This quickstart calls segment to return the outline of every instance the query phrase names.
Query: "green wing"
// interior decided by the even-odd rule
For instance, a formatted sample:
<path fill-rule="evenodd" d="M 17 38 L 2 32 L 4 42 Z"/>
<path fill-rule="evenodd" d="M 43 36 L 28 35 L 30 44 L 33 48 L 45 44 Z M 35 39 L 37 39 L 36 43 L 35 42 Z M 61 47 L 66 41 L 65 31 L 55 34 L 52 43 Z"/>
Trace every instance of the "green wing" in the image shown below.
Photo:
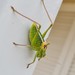
<path fill-rule="evenodd" d="M 39 28 L 37 29 L 36 25 L 37 24 L 33 23 L 30 29 L 30 40 L 31 46 L 35 48 L 36 49 L 40 48 L 41 45 L 44 40 L 42 37 L 42 35 Z"/>
<path fill-rule="evenodd" d="M 30 43 L 31 43 L 37 31 L 36 26 L 36 24 L 34 22 L 31 26 L 29 35 Z"/>

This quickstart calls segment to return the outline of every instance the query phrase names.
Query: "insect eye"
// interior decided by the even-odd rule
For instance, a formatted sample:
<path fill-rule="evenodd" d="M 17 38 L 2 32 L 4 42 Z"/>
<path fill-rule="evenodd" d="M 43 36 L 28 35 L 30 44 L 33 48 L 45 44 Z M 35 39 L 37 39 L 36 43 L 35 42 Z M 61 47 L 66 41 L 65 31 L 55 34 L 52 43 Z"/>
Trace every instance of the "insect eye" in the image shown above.
<path fill-rule="evenodd" d="M 47 49 L 47 45 L 44 45 L 44 49 Z"/>

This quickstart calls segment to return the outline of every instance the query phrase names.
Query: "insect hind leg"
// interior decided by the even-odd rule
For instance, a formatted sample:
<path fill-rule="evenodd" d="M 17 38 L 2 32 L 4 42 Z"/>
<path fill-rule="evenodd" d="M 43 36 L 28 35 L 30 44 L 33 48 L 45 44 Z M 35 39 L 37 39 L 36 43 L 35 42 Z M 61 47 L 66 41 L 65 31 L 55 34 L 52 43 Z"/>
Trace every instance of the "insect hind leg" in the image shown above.
<path fill-rule="evenodd" d="M 44 2 L 44 0 L 41 0 L 46 13 L 52 25 L 52 21 L 49 14 Z"/>
<path fill-rule="evenodd" d="M 11 10 L 12 8 L 13 12 L 15 12 L 21 16 L 37 24 L 40 26 L 41 24 L 30 18 L 24 15 L 19 12 L 12 6 L 11 5 Z"/>
<path fill-rule="evenodd" d="M 35 54 L 34 60 L 30 63 L 27 65 L 27 68 L 29 68 L 29 66 L 35 62 L 37 56 Z"/>

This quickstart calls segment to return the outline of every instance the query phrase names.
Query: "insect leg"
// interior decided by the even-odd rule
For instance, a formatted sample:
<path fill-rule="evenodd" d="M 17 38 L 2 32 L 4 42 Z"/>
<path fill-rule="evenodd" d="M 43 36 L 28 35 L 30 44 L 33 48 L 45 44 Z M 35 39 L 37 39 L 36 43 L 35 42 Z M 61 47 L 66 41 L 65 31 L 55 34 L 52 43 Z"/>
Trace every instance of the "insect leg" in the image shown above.
<path fill-rule="evenodd" d="M 49 14 L 47 10 L 45 5 L 44 0 L 41 0 L 44 8 L 49 19 L 51 23 L 51 24 L 46 31 L 42 34 L 43 38 L 44 38 L 49 29 L 51 28 L 53 24 Z"/>
<path fill-rule="evenodd" d="M 43 39 L 44 38 L 46 34 L 52 26 L 52 23 L 48 28 L 42 35 Z"/>
<path fill-rule="evenodd" d="M 13 12 L 15 12 L 21 16 L 37 24 L 40 26 L 42 25 L 32 19 L 24 15 L 19 12 L 12 6 L 11 5 L 11 10 L 12 8 Z"/>
<path fill-rule="evenodd" d="M 14 42 L 12 43 L 16 46 L 23 46 L 32 47 L 29 45 L 18 44 Z"/>
<path fill-rule="evenodd" d="M 32 64 L 35 62 L 37 56 L 35 54 L 34 60 L 30 63 L 27 65 L 27 68 Z"/>
<path fill-rule="evenodd" d="M 52 25 L 52 21 L 48 12 L 44 3 L 44 0 L 41 0 L 44 8 L 49 19 Z"/>

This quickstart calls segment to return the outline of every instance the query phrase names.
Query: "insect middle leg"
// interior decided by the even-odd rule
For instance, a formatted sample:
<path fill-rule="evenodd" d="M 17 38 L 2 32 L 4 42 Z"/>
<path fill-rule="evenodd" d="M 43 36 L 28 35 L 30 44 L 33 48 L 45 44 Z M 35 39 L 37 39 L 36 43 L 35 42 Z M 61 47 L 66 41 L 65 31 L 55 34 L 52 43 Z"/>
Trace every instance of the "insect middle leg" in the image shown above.
<path fill-rule="evenodd" d="M 30 45 L 18 44 L 14 42 L 12 43 L 16 46 L 26 46 L 30 48 L 31 48 L 31 45 Z"/>

